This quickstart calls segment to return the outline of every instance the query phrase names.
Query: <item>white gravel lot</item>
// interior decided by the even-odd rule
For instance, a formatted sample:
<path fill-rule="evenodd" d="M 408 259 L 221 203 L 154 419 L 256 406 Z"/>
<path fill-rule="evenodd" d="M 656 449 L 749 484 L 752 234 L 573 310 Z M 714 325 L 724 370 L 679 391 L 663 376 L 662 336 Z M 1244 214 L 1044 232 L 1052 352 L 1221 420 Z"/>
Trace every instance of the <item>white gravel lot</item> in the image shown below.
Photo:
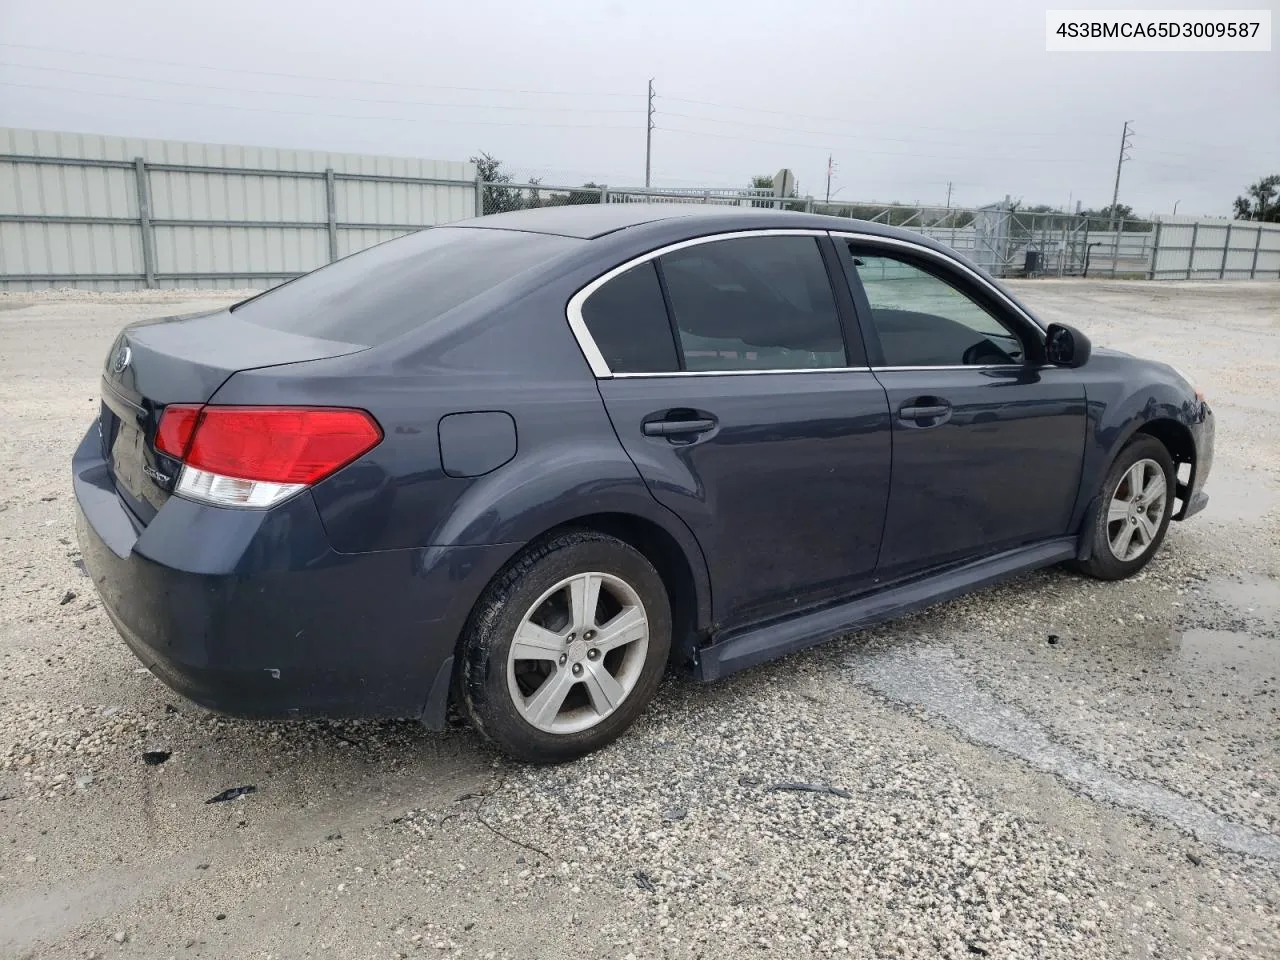
<path fill-rule="evenodd" d="M 465 728 L 431 735 L 412 723 L 254 723 L 216 717 L 176 697 L 142 668 L 118 639 L 77 564 L 68 458 L 96 413 L 98 370 L 117 329 L 129 321 L 228 303 L 235 295 L 192 292 L 0 295 L 0 761 L 0 957 L 678 958 L 761 957 L 1280 958 L 1280 427 L 1273 394 L 1280 381 L 1280 284 L 1043 281 L 1014 284 L 1041 316 L 1077 323 L 1099 342 L 1171 361 L 1198 379 L 1218 415 L 1217 454 L 1206 513 L 1172 529 L 1160 556 L 1135 580 L 1107 585 L 1048 570 L 705 687 L 673 678 L 629 737 L 604 752 L 560 768 L 522 768 L 495 757 Z M 227 804 L 204 802 L 226 788 L 248 785 L 257 791 Z M 832 792 L 793 791 L 787 784 L 827 785 Z M 166 762 L 148 765 L 144 751 L 168 751 Z"/>

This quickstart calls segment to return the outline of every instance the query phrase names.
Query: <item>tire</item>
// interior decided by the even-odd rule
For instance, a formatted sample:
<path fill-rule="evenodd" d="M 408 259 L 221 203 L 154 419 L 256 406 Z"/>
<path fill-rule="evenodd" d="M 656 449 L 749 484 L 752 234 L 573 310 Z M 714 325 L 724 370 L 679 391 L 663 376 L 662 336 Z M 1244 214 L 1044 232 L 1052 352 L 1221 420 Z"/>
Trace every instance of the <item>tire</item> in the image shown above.
<path fill-rule="evenodd" d="M 1140 434 L 1132 439 L 1121 451 L 1108 471 L 1099 493 L 1099 500 L 1091 532 L 1091 556 L 1074 564 L 1075 569 L 1089 576 L 1104 580 L 1119 580 L 1131 576 L 1143 568 L 1155 554 L 1164 538 L 1173 512 L 1176 477 L 1175 465 L 1166 447 L 1154 437 Z M 1164 482 L 1164 494 L 1158 505 L 1160 515 L 1157 523 L 1150 520 L 1157 498 L 1151 494 L 1161 474 Z M 1127 503 L 1130 508 L 1122 514 L 1122 506 Z"/>
<path fill-rule="evenodd" d="M 533 763 L 554 763 L 576 758 L 609 744 L 631 725 L 652 699 L 664 674 L 671 643 L 671 613 L 666 589 L 656 569 L 638 550 L 613 537 L 587 529 L 558 533 L 525 549 L 489 584 L 472 613 L 461 642 L 460 698 L 473 725 L 483 736 L 512 758 Z M 594 584 L 599 594 L 593 615 L 585 611 Z"/>

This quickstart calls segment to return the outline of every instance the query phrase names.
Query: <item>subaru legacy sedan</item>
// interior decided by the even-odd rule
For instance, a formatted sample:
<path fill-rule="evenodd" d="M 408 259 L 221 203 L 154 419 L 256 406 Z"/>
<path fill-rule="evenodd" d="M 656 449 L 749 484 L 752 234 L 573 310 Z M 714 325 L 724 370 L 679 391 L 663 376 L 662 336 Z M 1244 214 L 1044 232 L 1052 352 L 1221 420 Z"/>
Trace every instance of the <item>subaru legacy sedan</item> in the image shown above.
<path fill-rule="evenodd" d="M 1170 524 L 1204 508 L 1214 422 L 1203 396 L 1174 367 L 1099 348 L 1074 326 L 1046 324 L 999 283 L 954 252 L 919 235 L 863 222 L 784 212 L 684 204 L 544 208 L 435 227 L 371 248 L 221 311 L 138 323 L 124 329 L 105 360 L 100 413 L 73 457 L 82 556 L 113 622 L 141 661 L 180 694 L 213 709 L 243 716 L 411 717 L 441 729 L 451 704 L 508 755 L 535 762 L 569 759 L 613 741 L 643 712 L 669 665 L 707 681 L 1031 569 L 1064 563 L 1093 578 L 1123 579 L 1149 563 Z"/>

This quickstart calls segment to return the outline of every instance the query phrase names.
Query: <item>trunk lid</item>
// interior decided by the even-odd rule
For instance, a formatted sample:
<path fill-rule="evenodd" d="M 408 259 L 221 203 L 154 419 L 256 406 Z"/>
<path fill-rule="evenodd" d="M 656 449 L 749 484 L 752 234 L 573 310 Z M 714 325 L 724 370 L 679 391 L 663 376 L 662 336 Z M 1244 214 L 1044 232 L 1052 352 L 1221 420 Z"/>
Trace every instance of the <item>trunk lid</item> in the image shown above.
<path fill-rule="evenodd" d="M 227 310 L 146 321 L 126 327 L 113 345 L 104 363 L 99 427 L 103 455 L 111 468 L 118 494 L 138 520 L 146 526 L 171 493 L 181 464 L 155 449 L 156 430 L 164 408 L 171 403 L 206 403 L 229 377 L 239 371 L 332 357 L 367 349 L 364 345 L 321 339 L 249 323 Z"/>

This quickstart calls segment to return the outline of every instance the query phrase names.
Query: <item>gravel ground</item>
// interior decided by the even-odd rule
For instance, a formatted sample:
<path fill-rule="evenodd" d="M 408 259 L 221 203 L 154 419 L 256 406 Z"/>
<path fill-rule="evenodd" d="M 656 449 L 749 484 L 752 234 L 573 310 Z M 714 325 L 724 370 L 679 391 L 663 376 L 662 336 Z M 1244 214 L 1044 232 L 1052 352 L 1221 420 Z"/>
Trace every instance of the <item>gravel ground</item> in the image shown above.
<path fill-rule="evenodd" d="M 67 460 L 96 411 L 97 371 L 116 330 L 127 321 L 229 302 L 230 294 L 0 295 L 0 633 L 0 956 L 28 957 L 878 957 L 1280 957 L 1280 432 L 1272 393 L 1280 378 L 1280 284 L 1039 281 L 1015 285 L 1044 318 L 1074 321 L 1101 342 L 1171 361 L 1198 379 L 1218 414 L 1217 456 L 1206 513 L 1172 529 L 1160 556 L 1135 580 L 1102 585 L 1053 569 L 705 687 L 670 679 L 634 732 L 612 748 L 563 768 L 520 768 L 494 756 L 466 729 L 431 735 L 410 723 L 250 723 L 216 717 L 179 699 L 143 670 L 118 640 L 77 562 Z M 253 785 L 257 791 L 228 802 L 206 803 L 225 789 Z"/>

